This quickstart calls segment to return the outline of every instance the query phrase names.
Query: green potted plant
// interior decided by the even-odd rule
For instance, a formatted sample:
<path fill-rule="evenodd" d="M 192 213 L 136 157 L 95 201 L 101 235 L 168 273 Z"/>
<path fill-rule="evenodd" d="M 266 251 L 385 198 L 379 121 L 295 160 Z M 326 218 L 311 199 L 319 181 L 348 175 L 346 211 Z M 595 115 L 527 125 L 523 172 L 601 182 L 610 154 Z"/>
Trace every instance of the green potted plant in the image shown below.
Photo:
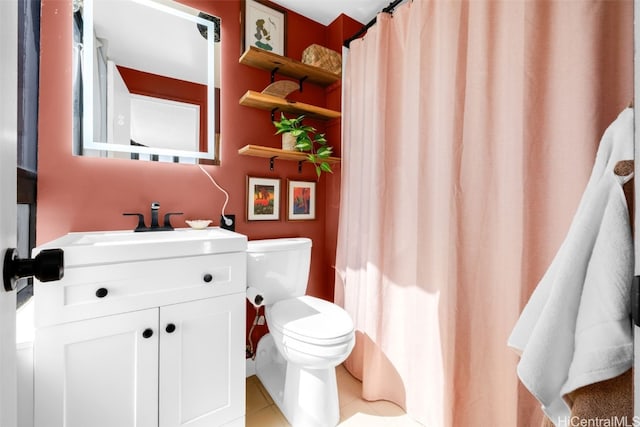
<path fill-rule="evenodd" d="M 303 124 L 304 114 L 294 119 L 287 119 L 282 112 L 281 117 L 279 121 L 274 121 L 273 123 L 277 130 L 275 135 L 282 134 L 290 134 L 295 140 L 295 148 L 297 151 L 306 152 L 308 161 L 314 164 L 318 178 L 319 178 L 322 172 L 326 172 L 333 173 L 330 165 L 326 160 L 332 155 L 332 147 L 328 144 L 324 134 L 318 133 L 314 127 Z"/>

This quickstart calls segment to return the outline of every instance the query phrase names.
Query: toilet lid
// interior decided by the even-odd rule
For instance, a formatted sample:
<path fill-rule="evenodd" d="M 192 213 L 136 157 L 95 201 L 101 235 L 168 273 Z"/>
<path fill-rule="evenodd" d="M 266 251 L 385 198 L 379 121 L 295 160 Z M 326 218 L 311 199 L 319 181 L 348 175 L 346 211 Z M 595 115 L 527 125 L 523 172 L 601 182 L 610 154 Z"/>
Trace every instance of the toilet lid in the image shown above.
<path fill-rule="evenodd" d="M 333 344 L 342 338 L 349 339 L 354 329 L 352 319 L 344 309 L 330 302 L 310 296 L 302 296 L 277 302 L 271 307 L 269 319 L 269 328 L 276 328 L 285 335 L 307 342 Z"/>

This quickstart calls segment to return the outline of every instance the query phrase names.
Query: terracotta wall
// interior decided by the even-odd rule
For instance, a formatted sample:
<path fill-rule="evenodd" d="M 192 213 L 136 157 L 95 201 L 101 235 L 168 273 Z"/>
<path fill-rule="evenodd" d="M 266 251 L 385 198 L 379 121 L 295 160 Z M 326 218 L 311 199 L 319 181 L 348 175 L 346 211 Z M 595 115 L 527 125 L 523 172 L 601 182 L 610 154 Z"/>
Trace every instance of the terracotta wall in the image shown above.
<path fill-rule="evenodd" d="M 133 229 L 136 224 L 135 218 L 122 216 L 123 212 L 148 212 L 151 201 L 161 202 L 161 212 L 182 211 L 185 218 L 211 218 L 218 224 L 224 197 L 196 166 L 72 156 L 71 69 L 71 0 L 42 0 L 39 129 L 39 162 L 37 232 L 37 243 L 41 244 L 72 231 L 117 230 Z M 305 165 L 300 175 L 295 162 L 276 161 L 275 171 L 269 171 L 268 160 L 237 155 L 237 150 L 248 143 L 278 147 L 281 139 L 276 136 L 268 112 L 238 105 L 238 100 L 249 89 L 260 91 L 269 84 L 269 73 L 237 63 L 240 53 L 240 1 L 204 1 L 182 0 L 187 4 L 220 17 L 222 21 L 222 69 L 221 166 L 207 166 L 207 170 L 231 196 L 226 211 L 237 215 L 237 231 L 253 239 L 293 236 L 307 236 L 313 240 L 312 263 L 308 293 L 331 300 L 333 296 L 333 267 L 335 256 L 335 238 L 339 197 L 339 176 L 320 180 L 317 187 L 317 202 L 320 207 L 315 221 L 288 222 L 284 218 L 284 197 L 281 203 L 281 221 L 247 222 L 245 217 L 246 177 L 251 176 L 280 178 L 284 196 L 287 178 L 302 180 L 315 180 L 315 173 L 311 165 Z M 324 26 L 292 12 L 288 12 L 287 56 L 299 59 L 304 48 L 313 43 L 326 45 L 329 29 Z M 306 85 L 303 92 L 293 95 L 294 99 L 322 106 L 327 104 L 328 91 L 333 90 L 331 109 L 337 108 L 335 90 Z M 332 142 L 339 146 L 339 125 L 313 122 L 320 129 L 332 128 Z M 248 317 L 253 318 L 253 312 L 249 309 Z"/>

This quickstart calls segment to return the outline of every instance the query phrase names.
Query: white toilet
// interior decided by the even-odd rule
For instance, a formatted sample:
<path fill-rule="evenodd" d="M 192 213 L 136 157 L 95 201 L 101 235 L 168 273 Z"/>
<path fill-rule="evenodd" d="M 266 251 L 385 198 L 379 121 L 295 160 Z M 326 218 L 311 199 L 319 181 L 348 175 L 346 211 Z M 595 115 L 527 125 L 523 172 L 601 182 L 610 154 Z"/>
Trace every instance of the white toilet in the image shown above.
<path fill-rule="evenodd" d="M 295 427 L 333 427 L 339 423 L 339 408 L 335 367 L 346 359 L 354 347 L 355 337 L 353 322 L 345 310 L 334 304 L 321 299 L 305 295 L 308 279 L 311 254 L 311 240 L 306 238 L 277 239 L 249 241 L 247 252 L 247 283 L 252 295 L 259 294 L 263 299 L 267 323 L 270 332 L 259 341 L 256 353 L 256 374 L 291 425 Z"/>

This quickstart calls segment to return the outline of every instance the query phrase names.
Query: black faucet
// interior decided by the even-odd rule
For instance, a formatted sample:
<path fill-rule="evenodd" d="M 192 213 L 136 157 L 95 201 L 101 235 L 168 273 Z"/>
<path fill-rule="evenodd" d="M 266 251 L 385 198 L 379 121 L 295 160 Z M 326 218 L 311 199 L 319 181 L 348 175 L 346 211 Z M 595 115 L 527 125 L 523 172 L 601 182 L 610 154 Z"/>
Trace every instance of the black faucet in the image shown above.
<path fill-rule="evenodd" d="M 136 232 L 155 231 L 170 231 L 175 229 L 171 226 L 170 217 L 173 215 L 182 215 L 182 212 L 172 212 L 164 214 L 164 219 L 162 227 L 159 225 L 158 218 L 160 203 L 158 202 L 151 202 L 151 224 L 148 228 L 145 223 L 144 215 L 140 213 L 123 213 L 124 216 L 138 216 L 138 224 L 134 231 Z"/>
<path fill-rule="evenodd" d="M 160 207 L 160 203 L 158 202 L 152 202 L 151 205 L 151 224 L 150 228 L 154 229 L 159 227 L 158 218 L 158 212 Z"/>

